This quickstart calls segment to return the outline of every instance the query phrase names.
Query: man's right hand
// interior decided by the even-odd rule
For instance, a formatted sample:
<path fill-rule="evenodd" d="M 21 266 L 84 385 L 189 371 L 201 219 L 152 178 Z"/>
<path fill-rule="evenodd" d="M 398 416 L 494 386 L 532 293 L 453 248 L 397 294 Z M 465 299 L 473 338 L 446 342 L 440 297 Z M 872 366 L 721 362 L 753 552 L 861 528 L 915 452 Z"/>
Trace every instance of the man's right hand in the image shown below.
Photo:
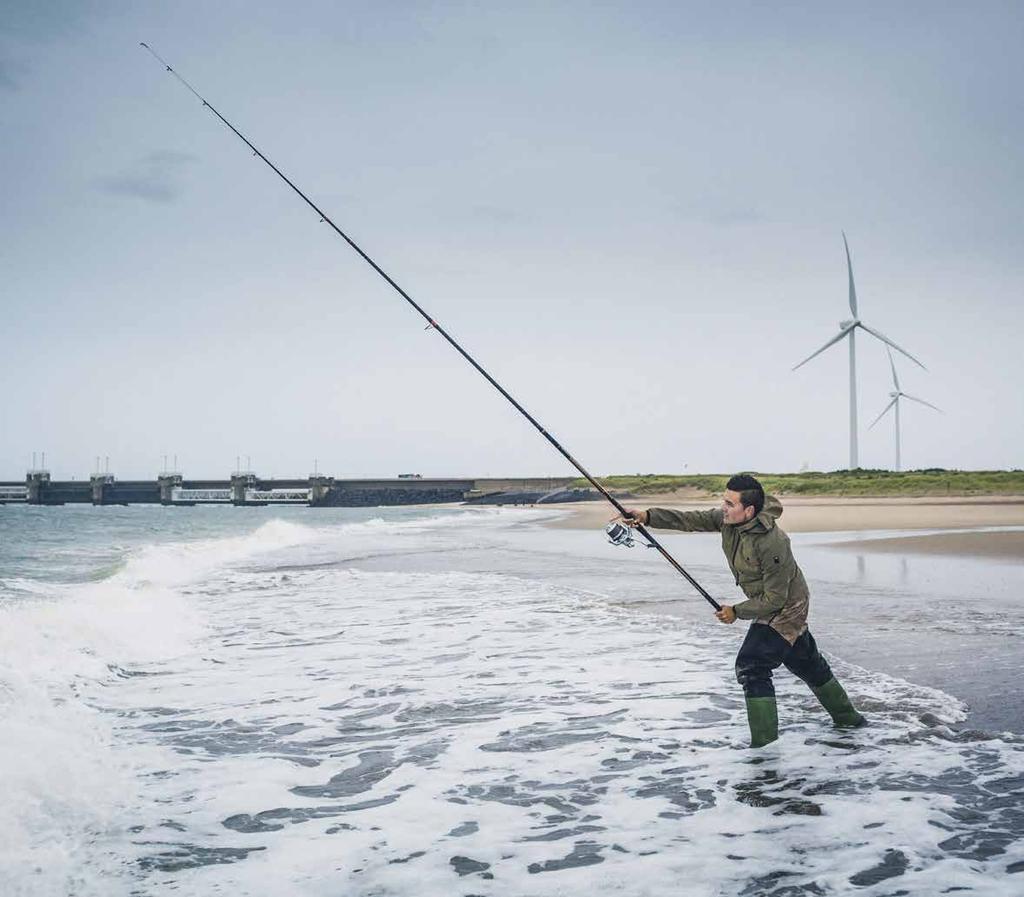
<path fill-rule="evenodd" d="M 616 516 L 613 520 L 621 521 L 630 526 L 634 526 L 638 524 L 647 526 L 649 518 L 649 512 L 645 510 L 636 510 L 625 508 L 623 514 Z"/>

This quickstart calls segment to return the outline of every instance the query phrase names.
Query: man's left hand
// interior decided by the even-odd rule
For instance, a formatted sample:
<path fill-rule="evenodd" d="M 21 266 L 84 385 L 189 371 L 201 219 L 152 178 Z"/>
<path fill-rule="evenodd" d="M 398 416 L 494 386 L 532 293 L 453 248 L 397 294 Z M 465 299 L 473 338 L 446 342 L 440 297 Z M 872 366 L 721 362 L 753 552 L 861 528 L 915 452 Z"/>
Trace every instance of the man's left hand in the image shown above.
<path fill-rule="evenodd" d="M 720 610 L 716 611 L 715 614 L 716 618 L 721 622 L 727 624 L 731 624 L 735 622 L 737 618 L 733 607 L 728 605 L 723 605 Z"/>

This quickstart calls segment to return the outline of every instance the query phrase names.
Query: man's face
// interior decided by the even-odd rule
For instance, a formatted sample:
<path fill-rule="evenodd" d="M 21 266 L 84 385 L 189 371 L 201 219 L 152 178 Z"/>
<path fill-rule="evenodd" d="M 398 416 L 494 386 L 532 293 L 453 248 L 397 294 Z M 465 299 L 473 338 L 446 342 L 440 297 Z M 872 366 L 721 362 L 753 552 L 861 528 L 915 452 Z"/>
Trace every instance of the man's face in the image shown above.
<path fill-rule="evenodd" d="M 740 492 L 726 489 L 723 495 L 722 508 L 725 524 L 733 525 L 742 524 L 752 519 L 755 515 L 754 506 L 744 507 L 741 501 Z"/>

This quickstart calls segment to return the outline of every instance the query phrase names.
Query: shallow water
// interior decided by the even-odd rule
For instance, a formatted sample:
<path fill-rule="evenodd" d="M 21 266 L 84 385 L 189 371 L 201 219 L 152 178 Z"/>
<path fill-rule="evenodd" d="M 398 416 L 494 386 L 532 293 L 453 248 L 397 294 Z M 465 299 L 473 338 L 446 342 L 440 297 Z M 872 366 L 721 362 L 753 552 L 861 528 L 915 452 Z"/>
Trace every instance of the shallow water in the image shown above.
<path fill-rule="evenodd" d="M 1024 565 L 1019 560 L 925 555 L 874 554 L 849 548 L 836 549 L 831 544 L 900 534 L 878 533 L 792 534 L 794 552 L 811 587 L 811 627 L 821 648 L 852 663 L 944 690 L 967 703 L 966 727 L 1024 734 L 1024 694 L 1019 686 L 1022 665 L 1020 635 L 1024 630 Z M 707 609 L 665 564 L 650 562 L 655 553 L 634 549 L 626 560 L 647 584 L 646 594 L 640 594 L 629 584 L 624 600 L 638 607 L 660 602 L 659 610 L 696 621 L 707 617 Z M 725 603 L 740 598 L 724 565 L 718 535 L 659 534 L 659 538 Z M 569 550 L 577 553 L 589 550 L 590 533 L 575 533 Z"/>
<path fill-rule="evenodd" d="M 747 751 L 742 701 L 730 667 L 743 630 L 709 623 L 707 611 L 652 551 L 614 549 L 594 534 L 540 528 L 541 512 L 471 510 L 10 508 L 0 513 L 0 886 L 3 895 L 309 894 L 423 895 L 678 894 L 682 882 L 688 894 L 937 894 L 961 887 L 985 894 L 1018 894 L 1024 877 L 1024 741 L 962 726 L 968 711 L 959 698 L 851 657 L 856 646 L 902 640 L 904 647 L 984 635 L 983 622 L 958 610 L 965 589 L 952 572 L 937 585 L 884 568 L 797 537 L 799 556 L 815 592 L 814 627 L 820 644 L 852 663 L 834 664 L 873 726 L 851 733 L 834 733 L 801 683 L 779 676 L 781 740 L 765 751 Z M 713 539 L 672 536 L 672 546 L 715 595 L 732 595 Z M 1014 624 L 1020 577 L 998 569 L 973 601 L 996 595 Z"/>

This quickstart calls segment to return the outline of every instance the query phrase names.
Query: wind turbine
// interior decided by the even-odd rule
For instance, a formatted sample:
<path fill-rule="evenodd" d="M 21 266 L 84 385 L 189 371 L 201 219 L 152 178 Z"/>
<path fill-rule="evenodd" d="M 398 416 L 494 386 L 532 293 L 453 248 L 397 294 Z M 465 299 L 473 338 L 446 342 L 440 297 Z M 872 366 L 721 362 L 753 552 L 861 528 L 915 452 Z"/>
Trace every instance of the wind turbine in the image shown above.
<path fill-rule="evenodd" d="M 899 472 L 901 468 L 900 439 L 900 409 L 899 404 L 900 398 L 909 399 L 943 413 L 941 409 L 921 399 L 908 394 L 902 391 L 898 379 L 891 351 L 887 345 L 887 351 L 890 363 L 895 391 L 890 393 L 891 401 L 872 423 L 869 427 L 869 430 L 873 428 L 891 408 L 895 408 L 895 436 L 896 456 L 895 471 Z"/>
<path fill-rule="evenodd" d="M 844 231 L 843 236 L 848 266 L 849 290 L 849 304 L 853 318 L 840 323 L 840 333 L 794 367 L 794 371 L 836 343 L 848 337 L 849 341 L 849 365 L 850 373 L 849 396 L 850 418 L 850 469 L 858 468 L 857 415 L 855 332 L 859 328 L 900 352 L 924 369 L 924 365 L 909 353 L 880 332 L 870 327 L 861 321 L 858 314 L 857 299 L 848 243 Z"/>

